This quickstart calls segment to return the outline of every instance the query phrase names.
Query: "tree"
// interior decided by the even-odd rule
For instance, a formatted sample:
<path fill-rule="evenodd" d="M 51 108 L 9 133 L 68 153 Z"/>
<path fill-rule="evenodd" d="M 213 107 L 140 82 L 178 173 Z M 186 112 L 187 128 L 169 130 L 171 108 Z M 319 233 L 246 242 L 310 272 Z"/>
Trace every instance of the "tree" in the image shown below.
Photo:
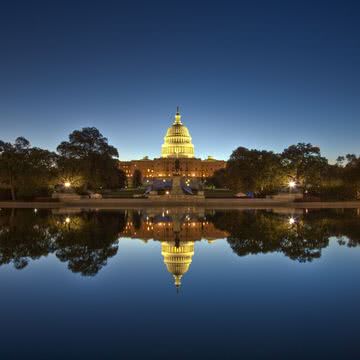
<path fill-rule="evenodd" d="M 315 188 L 321 185 L 322 172 L 326 169 L 328 163 L 327 159 L 321 156 L 320 148 L 309 143 L 307 144 L 303 143 L 299 143 L 296 145 L 292 145 L 285 149 L 281 155 L 283 163 L 287 171 L 287 175 L 294 180 L 305 190 L 309 188 Z"/>
<path fill-rule="evenodd" d="M 344 181 L 352 190 L 353 195 L 356 199 L 360 199 L 360 158 L 353 154 L 347 154 L 346 156 L 346 160 L 347 162 L 344 168 L 344 174 L 343 172 Z"/>
<path fill-rule="evenodd" d="M 140 170 L 139 169 L 135 169 L 133 175 L 132 180 L 132 184 L 134 188 L 140 187 L 142 184 L 142 174 Z"/>
<path fill-rule="evenodd" d="M 35 194 L 37 190 L 48 187 L 55 175 L 56 169 L 55 165 L 56 157 L 54 153 L 36 147 L 32 147 L 29 141 L 22 137 L 18 137 L 14 144 L 6 142 L 0 141 L 0 186 L 10 190 L 12 200 L 16 200 L 18 194 L 26 194 L 31 195 Z"/>
<path fill-rule="evenodd" d="M 252 191 L 261 194 L 270 193 L 281 187 L 284 181 L 284 173 L 280 156 L 270 151 L 250 150 L 244 147 L 240 147 L 233 151 L 227 164 L 226 173 L 227 182 L 230 188 L 236 191 Z"/>
<path fill-rule="evenodd" d="M 206 180 L 207 185 L 213 186 L 216 188 L 223 188 L 227 186 L 227 174 L 226 169 L 218 169 L 220 170 L 216 170 L 213 175 L 209 178 Z"/>
<path fill-rule="evenodd" d="M 69 141 L 62 142 L 57 148 L 61 158 L 59 163 L 59 167 L 64 174 L 70 173 L 82 176 L 85 189 L 88 188 L 96 189 L 104 187 L 112 188 L 120 186 L 117 182 L 119 173 L 117 160 L 118 152 L 116 148 L 108 144 L 108 140 L 94 127 L 87 127 L 80 130 L 75 130 L 69 136 Z"/>
<path fill-rule="evenodd" d="M 118 170 L 118 183 L 120 188 L 124 188 L 127 184 L 127 178 L 126 174 L 123 170 L 119 169 Z"/>

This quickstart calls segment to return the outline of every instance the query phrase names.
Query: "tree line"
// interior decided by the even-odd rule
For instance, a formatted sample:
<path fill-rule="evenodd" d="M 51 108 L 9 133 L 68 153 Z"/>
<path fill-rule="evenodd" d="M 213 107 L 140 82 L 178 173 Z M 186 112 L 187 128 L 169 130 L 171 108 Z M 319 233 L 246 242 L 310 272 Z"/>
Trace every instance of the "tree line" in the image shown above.
<path fill-rule="evenodd" d="M 56 153 L 36 147 L 32 147 L 29 141 L 22 137 L 17 138 L 14 143 L 0 141 L 0 188 L 3 193 L 10 192 L 12 201 L 20 198 L 24 199 L 34 197 L 48 196 L 57 187 L 67 183 L 80 192 L 105 188 L 110 189 L 123 187 L 126 180 L 126 174 L 118 168 L 118 152 L 116 148 L 109 144 L 107 139 L 95 127 L 88 127 L 81 130 L 76 130 L 71 133 L 68 140 L 60 143 L 57 148 Z"/>
<path fill-rule="evenodd" d="M 303 192 L 305 196 L 333 200 L 347 200 L 360 198 L 360 158 L 353 154 L 338 157 L 336 164 L 330 164 L 328 160 L 321 155 L 320 148 L 309 143 L 300 143 L 287 147 L 281 154 L 270 151 L 251 149 L 240 147 L 234 150 L 226 164 L 226 168 L 216 171 L 212 177 L 208 180 L 208 184 L 220 188 L 229 188 L 236 192 L 252 192 L 257 196 L 263 196 L 272 194 L 282 191 L 290 191 L 289 186 Z"/>

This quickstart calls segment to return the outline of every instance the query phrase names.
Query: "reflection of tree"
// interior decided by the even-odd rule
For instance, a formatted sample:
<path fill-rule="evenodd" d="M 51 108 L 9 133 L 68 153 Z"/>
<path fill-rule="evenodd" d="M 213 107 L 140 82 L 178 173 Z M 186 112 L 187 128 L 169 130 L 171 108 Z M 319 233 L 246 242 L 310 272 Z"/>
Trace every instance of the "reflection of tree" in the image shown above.
<path fill-rule="evenodd" d="M 201 239 L 208 223 L 212 232 L 222 230 L 229 234 L 227 240 L 233 251 L 240 256 L 263 253 L 280 252 L 291 259 L 304 262 L 321 257 L 321 250 L 328 246 L 330 237 L 338 238 L 339 244 L 351 247 L 360 245 L 360 213 L 355 209 L 346 210 L 316 210 L 296 216 L 295 223 L 289 223 L 289 216 L 265 211 L 214 211 L 206 213 L 206 220 L 199 218 L 203 228 L 199 229 L 189 216 L 177 216 L 175 222 L 170 216 L 152 214 L 149 219 L 141 212 L 135 211 L 128 214 L 134 229 L 138 235 L 151 233 L 151 238 L 165 241 L 170 239 L 179 242 L 178 232 L 181 228 L 188 242 L 194 238 Z M 117 240 L 119 234 L 124 232 L 126 216 L 124 212 L 100 212 L 92 211 L 67 215 L 57 215 L 48 210 L 39 211 L 16 209 L 9 210 L 3 209 L 0 213 L 0 266 L 4 264 L 13 264 L 18 270 L 26 267 L 29 262 L 54 253 L 59 260 L 67 262 L 69 270 L 88 276 L 96 275 L 106 264 L 108 259 L 115 255 L 118 249 Z M 126 231 L 132 231 L 130 226 Z M 171 227 L 169 221 L 174 222 Z"/>
<path fill-rule="evenodd" d="M 328 224 L 329 231 L 332 236 L 339 238 L 339 244 L 344 245 L 351 247 L 360 246 L 360 213 L 359 209 L 337 209 L 332 211 L 330 210 L 326 211 L 326 220 Z"/>
<path fill-rule="evenodd" d="M 300 262 L 306 262 L 321 257 L 321 250 L 329 245 L 329 235 L 326 226 L 324 226 L 318 222 L 312 222 L 311 219 L 302 219 L 292 227 L 290 227 L 287 233 L 280 241 L 280 247 L 279 251 L 281 251 L 287 256 L 293 260 L 297 260 Z"/>
<path fill-rule="evenodd" d="M 69 216 L 59 215 L 53 215 L 50 211 L 42 210 L 36 213 L 31 210 L 13 210 L 1 210 L 0 217 L 0 265 L 12 263 L 18 269 L 22 269 L 28 264 L 30 259 L 38 259 L 53 252 L 62 261 L 67 262 L 70 270 L 86 275 L 95 275 L 106 263 L 108 258 L 114 256 L 117 252 L 117 245 L 118 233 L 124 230 L 125 218 L 124 213 L 109 213 L 87 212 Z"/>
<path fill-rule="evenodd" d="M 1 211 L 0 224 L 0 265 L 5 264 L 13 263 L 14 267 L 18 269 L 22 269 L 28 265 L 30 259 L 34 260 L 47 255 L 53 251 L 55 247 L 53 240 L 48 230 L 48 215 L 46 211 L 40 214 L 36 214 L 28 210 L 18 209 L 4 209 Z"/>
<path fill-rule="evenodd" d="M 142 215 L 141 211 L 135 211 L 135 210 L 130 214 L 132 214 L 131 219 L 132 217 L 133 224 L 135 229 L 138 230 L 141 228 L 142 220 Z"/>
<path fill-rule="evenodd" d="M 218 212 L 214 215 L 213 220 L 216 226 L 229 232 L 228 242 L 235 253 L 241 256 L 252 254 L 275 252 L 281 252 L 290 258 L 301 262 L 310 261 L 321 256 L 321 249 L 327 246 L 329 237 L 328 229 L 326 223 L 322 223 L 322 218 L 315 219 L 310 216 L 301 217 L 295 224 L 289 224 L 288 217 L 269 212 L 259 211 L 245 211 L 241 212 L 229 211 L 227 212 Z"/>
<path fill-rule="evenodd" d="M 68 267 L 71 271 L 80 273 L 86 276 L 92 276 L 98 273 L 101 268 L 107 264 L 107 259 L 114 256 L 117 252 L 118 248 L 117 241 L 119 232 L 124 228 L 125 220 L 123 213 L 102 213 L 90 212 L 77 215 L 71 217 L 69 223 L 61 222 L 61 230 L 56 233 L 56 255 L 62 262 L 68 262 Z"/>

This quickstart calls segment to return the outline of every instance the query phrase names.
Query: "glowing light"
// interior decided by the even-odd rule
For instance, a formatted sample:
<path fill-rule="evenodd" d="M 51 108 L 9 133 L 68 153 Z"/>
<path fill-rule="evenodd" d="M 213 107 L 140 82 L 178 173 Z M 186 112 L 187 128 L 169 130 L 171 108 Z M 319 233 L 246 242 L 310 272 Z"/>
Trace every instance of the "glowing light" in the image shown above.
<path fill-rule="evenodd" d="M 289 224 L 291 225 L 295 224 L 296 221 L 294 217 L 290 217 L 289 220 Z"/>
<path fill-rule="evenodd" d="M 36 209 L 35 207 L 33 211 L 35 212 L 33 213 L 35 213 L 39 212 L 38 211 L 37 207 Z"/>
<path fill-rule="evenodd" d="M 72 184 L 68 181 L 64 183 L 64 186 L 67 188 L 69 188 L 71 185 Z"/>
<path fill-rule="evenodd" d="M 65 223 L 69 224 L 71 220 L 70 221 L 70 217 L 66 217 L 65 222 Z"/>
<path fill-rule="evenodd" d="M 166 195 L 169 195 L 169 191 L 166 191 Z"/>
<path fill-rule="evenodd" d="M 296 182 L 294 181 L 289 181 L 288 185 L 290 188 L 294 188 L 296 186 Z"/>

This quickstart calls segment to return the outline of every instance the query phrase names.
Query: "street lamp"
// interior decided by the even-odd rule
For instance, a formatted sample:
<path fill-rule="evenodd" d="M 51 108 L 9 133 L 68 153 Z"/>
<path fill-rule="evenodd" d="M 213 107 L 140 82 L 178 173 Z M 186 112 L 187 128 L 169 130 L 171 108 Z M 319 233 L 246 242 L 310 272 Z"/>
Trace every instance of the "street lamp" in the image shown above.
<path fill-rule="evenodd" d="M 290 189 L 294 188 L 296 186 L 296 182 L 292 180 L 290 181 L 289 181 L 288 185 Z"/>
<path fill-rule="evenodd" d="M 71 184 L 69 181 L 66 181 L 64 184 L 65 188 L 70 188 Z"/>

